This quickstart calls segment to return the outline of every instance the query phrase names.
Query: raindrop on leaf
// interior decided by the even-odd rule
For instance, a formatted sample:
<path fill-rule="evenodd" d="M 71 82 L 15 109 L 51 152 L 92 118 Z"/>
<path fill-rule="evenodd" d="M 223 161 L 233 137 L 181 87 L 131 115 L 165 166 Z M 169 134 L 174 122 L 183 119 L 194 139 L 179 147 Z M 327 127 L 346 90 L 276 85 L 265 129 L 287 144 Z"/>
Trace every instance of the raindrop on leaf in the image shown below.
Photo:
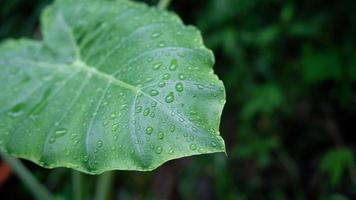
<path fill-rule="evenodd" d="M 172 103 L 174 100 L 174 93 L 173 92 L 169 92 L 169 93 L 165 98 L 165 102 L 168 103 Z"/>

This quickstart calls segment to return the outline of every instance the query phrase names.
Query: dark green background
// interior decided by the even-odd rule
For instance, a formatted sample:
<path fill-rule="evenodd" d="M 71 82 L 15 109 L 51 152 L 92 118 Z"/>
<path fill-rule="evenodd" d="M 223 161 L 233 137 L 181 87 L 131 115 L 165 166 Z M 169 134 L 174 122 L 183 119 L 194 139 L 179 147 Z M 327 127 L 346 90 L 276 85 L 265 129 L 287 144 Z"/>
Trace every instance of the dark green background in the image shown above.
<path fill-rule="evenodd" d="M 356 199 L 356 173 L 355 162 L 356 134 L 354 126 L 356 121 L 356 0 L 174 0 L 168 10 L 176 12 L 186 24 L 195 25 L 202 31 L 206 45 L 214 51 L 216 58 L 215 71 L 225 84 L 227 92 L 227 103 L 222 116 L 221 133 L 226 142 L 228 156 L 221 154 L 196 156 L 168 162 L 155 171 L 146 173 L 117 171 L 112 195 L 113 199 L 273 199 L 277 200 L 290 199 L 348 200 Z M 49 0 L 0 0 L 0 40 L 10 37 L 41 37 L 38 16 Z M 29 162 L 25 162 L 42 182 L 48 185 L 51 190 L 64 199 L 70 198 L 71 194 L 70 170 L 64 169 L 49 170 L 43 169 Z M 30 194 L 14 175 L 10 180 L 0 187 L 0 199 L 28 199 Z M 92 191 L 96 176 L 86 176 L 86 191 Z M 145 1 L 154 6 L 157 0 Z"/>

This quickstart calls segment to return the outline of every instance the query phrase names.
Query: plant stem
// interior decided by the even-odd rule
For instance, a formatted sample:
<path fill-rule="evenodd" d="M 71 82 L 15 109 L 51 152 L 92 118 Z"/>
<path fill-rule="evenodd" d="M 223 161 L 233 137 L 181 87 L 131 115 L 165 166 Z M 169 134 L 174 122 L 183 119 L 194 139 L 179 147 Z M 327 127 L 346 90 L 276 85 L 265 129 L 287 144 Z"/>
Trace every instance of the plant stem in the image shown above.
<path fill-rule="evenodd" d="M 96 187 L 96 191 L 95 200 L 103 200 L 110 199 L 111 188 L 114 175 L 113 171 L 109 171 L 99 176 L 99 179 Z"/>
<path fill-rule="evenodd" d="M 21 161 L 6 154 L 2 152 L 0 152 L 1 156 L 6 163 L 10 165 L 19 178 L 26 186 L 35 198 L 39 200 L 49 200 L 54 199 L 53 197 L 48 190 L 44 186 L 40 184 L 36 178 L 33 175 L 21 162 Z"/>
<path fill-rule="evenodd" d="M 72 189 L 73 199 L 76 200 L 82 200 L 84 199 L 83 192 L 83 178 L 84 178 L 82 173 L 78 171 L 74 170 L 72 170 Z"/>
<path fill-rule="evenodd" d="M 171 1 L 172 0 L 160 0 L 157 6 L 159 9 L 164 10 L 168 7 Z"/>

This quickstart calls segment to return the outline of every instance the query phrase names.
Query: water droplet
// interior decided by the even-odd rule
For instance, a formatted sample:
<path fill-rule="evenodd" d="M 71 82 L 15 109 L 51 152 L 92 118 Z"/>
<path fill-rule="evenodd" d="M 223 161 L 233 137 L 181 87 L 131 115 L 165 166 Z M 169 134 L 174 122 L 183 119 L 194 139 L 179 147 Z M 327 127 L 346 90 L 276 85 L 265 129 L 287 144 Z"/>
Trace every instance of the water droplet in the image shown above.
<path fill-rule="evenodd" d="M 146 108 L 143 112 L 143 114 L 144 116 L 148 116 L 150 112 L 150 108 Z"/>
<path fill-rule="evenodd" d="M 97 146 L 100 147 L 104 146 L 103 145 L 103 141 L 102 140 L 98 140 L 97 142 Z"/>
<path fill-rule="evenodd" d="M 174 100 L 174 93 L 173 92 L 169 92 L 169 93 L 165 98 L 165 102 L 168 103 L 172 103 Z"/>
<path fill-rule="evenodd" d="M 157 96 L 159 93 L 157 90 L 153 89 L 150 91 L 150 95 L 153 96 Z"/>
<path fill-rule="evenodd" d="M 193 132 L 196 132 L 198 130 L 194 127 L 192 128 Z"/>
<path fill-rule="evenodd" d="M 127 108 L 127 104 L 122 104 L 124 105 L 121 105 L 120 109 L 123 110 Z"/>
<path fill-rule="evenodd" d="M 146 83 L 150 82 L 154 79 L 151 77 L 147 77 L 146 79 Z"/>
<path fill-rule="evenodd" d="M 197 85 L 198 89 L 203 89 L 205 87 L 203 85 L 199 84 Z"/>
<path fill-rule="evenodd" d="M 83 160 L 84 162 L 88 162 L 89 161 L 89 157 L 88 156 L 84 156 Z"/>
<path fill-rule="evenodd" d="M 16 105 L 8 112 L 9 117 L 10 116 L 13 117 L 17 117 L 21 115 L 22 114 L 25 107 L 25 104 L 21 103 Z"/>
<path fill-rule="evenodd" d="M 110 117 L 113 118 L 117 117 L 116 116 L 116 114 L 115 113 L 111 113 Z"/>
<path fill-rule="evenodd" d="M 191 141 L 194 141 L 195 138 L 194 135 L 190 135 L 189 138 Z"/>
<path fill-rule="evenodd" d="M 147 61 L 150 62 L 153 60 L 153 57 L 149 57 L 148 59 L 147 57 Z"/>
<path fill-rule="evenodd" d="M 161 148 L 163 147 L 157 146 L 155 152 L 158 154 L 162 153 L 163 149 Z"/>
<path fill-rule="evenodd" d="M 162 34 L 160 32 L 155 32 L 151 34 L 151 37 L 153 38 L 157 38 Z"/>
<path fill-rule="evenodd" d="M 161 69 L 159 68 L 162 66 L 162 62 L 160 62 L 155 64 L 154 64 L 152 68 L 155 70 Z"/>
<path fill-rule="evenodd" d="M 167 152 L 171 155 L 174 153 L 174 149 L 173 148 L 169 148 L 171 149 Z"/>
<path fill-rule="evenodd" d="M 198 147 L 198 152 L 200 153 L 204 153 L 204 148 L 200 147 L 199 149 Z"/>
<path fill-rule="evenodd" d="M 51 137 L 49 141 L 50 143 L 54 143 L 56 140 L 56 138 L 55 137 Z"/>
<path fill-rule="evenodd" d="M 158 86 L 162 88 L 163 87 L 167 84 L 163 81 L 162 81 L 158 83 Z"/>
<path fill-rule="evenodd" d="M 62 129 L 57 129 L 55 132 L 55 137 L 60 137 L 64 136 L 67 132 L 68 131 L 64 128 L 60 128 Z"/>
<path fill-rule="evenodd" d="M 184 74 L 182 74 L 182 73 L 178 75 L 178 78 L 181 80 L 185 80 L 185 78 L 186 78 Z"/>
<path fill-rule="evenodd" d="M 183 85 L 182 83 L 177 83 L 175 87 L 177 92 L 182 92 L 184 90 Z"/>
<path fill-rule="evenodd" d="M 158 47 L 165 47 L 165 45 L 164 41 L 162 41 L 158 43 Z"/>
<path fill-rule="evenodd" d="M 189 114 L 194 115 L 198 114 L 197 113 L 196 111 L 192 110 L 191 111 L 190 109 Z"/>
<path fill-rule="evenodd" d="M 169 132 L 174 132 L 176 128 L 176 126 L 175 125 L 171 125 L 169 129 L 171 131 Z"/>
<path fill-rule="evenodd" d="M 150 117 L 154 118 L 155 117 L 155 113 L 153 112 L 151 112 Z"/>
<path fill-rule="evenodd" d="M 191 150 L 193 151 L 197 149 L 197 148 L 196 144 L 191 144 L 190 147 Z"/>
<path fill-rule="evenodd" d="M 142 106 L 137 106 L 136 109 L 136 113 L 140 113 L 142 110 Z"/>
<path fill-rule="evenodd" d="M 172 71 L 176 70 L 178 65 L 177 60 L 175 59 L 173 59 L 170 64 L 169 69 Z"/>
<path fill-rule="evenodd" d="M 164 137 L 164 133 L 161 131 L 157 133 L 159 134 L 157 135 L 158 139 L 163 139 Z"/>
<path fill-rule="evenodd" d="M 117 130 L 119 126 L 119 124 L 115 123 L 117 124 L 113 124 L 112 127 L 112 131 L 117 131 Z"/>
<path fill-rule="evenodd" d="M 217 145 L 217 143 L 213 141 L 211 143 L 212 147 L 214 147 L 214 149 Z"/>
<path fill-rule="evenodd" d="M 168 80 L 170 78 L 170 74 L 167 73 L 163 75 L 163 79 L 166 80 Z"/>
<path fill-rule="evenodd" d="M 151 102 L 151 106 L 154 107 L 158 106 L 157 105 L 157 102 L 153 102 L 155 101 Z"/>
<path fill-rule="evenodd" d="M 148 127 L 146 128 L 146 132 L 148 135 L 152 134 L 152 133 L 154 129 L 152 127 Z"/>

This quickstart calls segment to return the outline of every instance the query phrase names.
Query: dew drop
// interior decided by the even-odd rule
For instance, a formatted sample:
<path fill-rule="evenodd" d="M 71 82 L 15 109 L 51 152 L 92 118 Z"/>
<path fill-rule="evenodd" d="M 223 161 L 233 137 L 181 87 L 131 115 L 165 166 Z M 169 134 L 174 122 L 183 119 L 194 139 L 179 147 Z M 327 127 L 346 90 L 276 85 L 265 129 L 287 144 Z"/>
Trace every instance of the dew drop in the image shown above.
<path fill-rule="evenodd" d="M 203 85 L 199 84 L 197 85 L 198 89 L 203 89 L 204 88 Z"/>
<path fill-rule="evenodd" d="M 147 57 L 147 61 L 150 62 L 153 60 L 153 57 L 149 57 L 148 59 Z"/>
<path fill-rule="evenodd" d="M 98 140 L 97 142 L 97 146 L 100 147 L 104 146 L 103 145 L 103 141 L 102 140 Z"/>
<path fill-rule="evenodd" d="M 157 90 L 153 89 L 150 91 L 150 95 L 153 96 L 157 96 L 159 93 Z"/>
<path fill-rule="evenodd" d="M 157 62 L 159 63 L 154 64 L 152 68 L 155 70 L 161 69 L 159 68 L 162 66 L 162 62 Z"/>
<path fill-rule="evenodd" d="M 150 108 L 146 108 L 143 112 L 143 114 L 144 116 L 148 116 L 150 112 Z"/>
<path fill-rule="evenodd" d="M 167 73 L 163 75 L 163 79 L 166 80 L 168 80 L 170 78 L 170 74 Z"/>
<path fill-rule="evenodd" d="M 154 118 L 155 117 L 155 113 L 153 112 L 151 112 L 150 117 Z"/>
<path fill-rule="evenodd" d="M 67 129 L 63 128 L 59 129 L 58 128 L 55 132 L 55 137 L 58 137 L 56 138 L 64 136 L 67 132 Z"/>
<path fill-rule="evenodd" d="M 115 123 L 117 124 L 113 124 L 112 127 L 112 131 L 117 131 L 117 130 L 119 126 L 119 124 Z"/>
<path fill-rule="evenodd" d="M 192 135 L 190 135 L 189 138 L 191 141 L 194 141 L 195 137 Z"/>
<path fill-rule="evenodd" d="M 19 104 L 18 104 L 11 109 L 8 113 L 9 116 L 13 117 L 17 117 L 21 115 L 21 113 L 22 115 L 25 107 L 25 104 L 21 103 Z"/>
<path fill-rule="evenodd" d="M 171 125 L 169 129 L 171 131 L 169 132 L 174 132 L 176 128 L 176 126 L 175 125 Z"/>
<path fill-rule="evenodd" d="M 211 144 L 211 146 L 215 148 L 217 146 L 216 142 L 212 141 Z"/>
<path fill-rule="evenodd" d="M 117 117 L 116 116 L 116 114 L 115 113 L 111 113 L 110 117 L 113 118 Z"/>
<path fill-rule="evenodd" d="M 163 150 L 162 147 L 158 146 L 157 146 L 155 151 L 157 154 L 161 154 Z"/>
<path fill-rule="evenodd" d="M 142 110 L 142 106 L 137 106 L 136 109 L 136 113 L 140 113 Z"/>
<path fill-rule="evenodd" d="M 164 133 L 161 131 L 157 133 L 159 134 L 157 135 L 158 139 L 163 139 L 164 137 Z"/>
<path fill-rule="evenodd" d="M 158 86 L 162 88 L 163 87 L 167 84 L 163 81 L 162 81 L 158 83 Z"/>
<path fill-rule="evenodd" d="M 177 83 L 175 87 L 177 92 L 182 92 L 184 90 L 183 85 L 182 83 Z"/>
<path fill-rule="evenodd" d="M 171 149 L 167 152 L 171 155 L 174 153 L 174 149 L 173 148 L 169 148 Z"/>
<path fill-rule="evenodd" d="M 196 111 L 192 110 L 191 111 L 190 109 L 189 114 L 194 115 L 198 114 L 197 113 Z"/>
<path fill-rule="evenodd" d="M 150 135 L 150 133 L 151 135 L 154 129 L 151 127 L 147 127 L 146 130 L 146 134 Z"/>
<path fill-rule="evenodd" d="M 159 42 L 157 46 L 160 47 L 165 47 L 165 43 L 162 41 L 160 42 Z"/>
<path fill-rule="evenodd" d="M 153 38 L 157 38 L 162 34 L 160 32 L 155 32 L 151 34 L 151 37 Z"/>
<path fill-rule="evenodd" d="M 181 80 L 185 80 L 185 78 L 186 78 L 184 74 L 182 74 L 182 73 L 178 75 L 178 78 Z"/>
<path fill-rule="evenodd" d="M 50 143 L 54 143 L 56 140 L 56 138 L 55 137 L 51 137 L 49 141 Z"/>
<path fill-rule="evenodd" d="M 174 93 L 173 92 L 169 92 L 169 93 L 165 98 L 165 102 L 168 103 L 172 103 L 174 100 Z"/>
<path fill-rule="evenodd" d="M 89 157 L 88 156 L 84 156 L 83 160 L 84 162 L 88 162 L 89 161 Z"/>
<path fill-rule="evenodd" d="M 177 65 L 177 60 L 175 59 L 173 59 L 170 64 L 169 69 L 169 70 L 174 71 L 177 69 L 178 63 Z"/>
<path fill-rule="evenodd" d="M 197 148 L 196 144 L 191 144 L 190 147 L 191 150 L 193 151 L 197 149 Z"/>

